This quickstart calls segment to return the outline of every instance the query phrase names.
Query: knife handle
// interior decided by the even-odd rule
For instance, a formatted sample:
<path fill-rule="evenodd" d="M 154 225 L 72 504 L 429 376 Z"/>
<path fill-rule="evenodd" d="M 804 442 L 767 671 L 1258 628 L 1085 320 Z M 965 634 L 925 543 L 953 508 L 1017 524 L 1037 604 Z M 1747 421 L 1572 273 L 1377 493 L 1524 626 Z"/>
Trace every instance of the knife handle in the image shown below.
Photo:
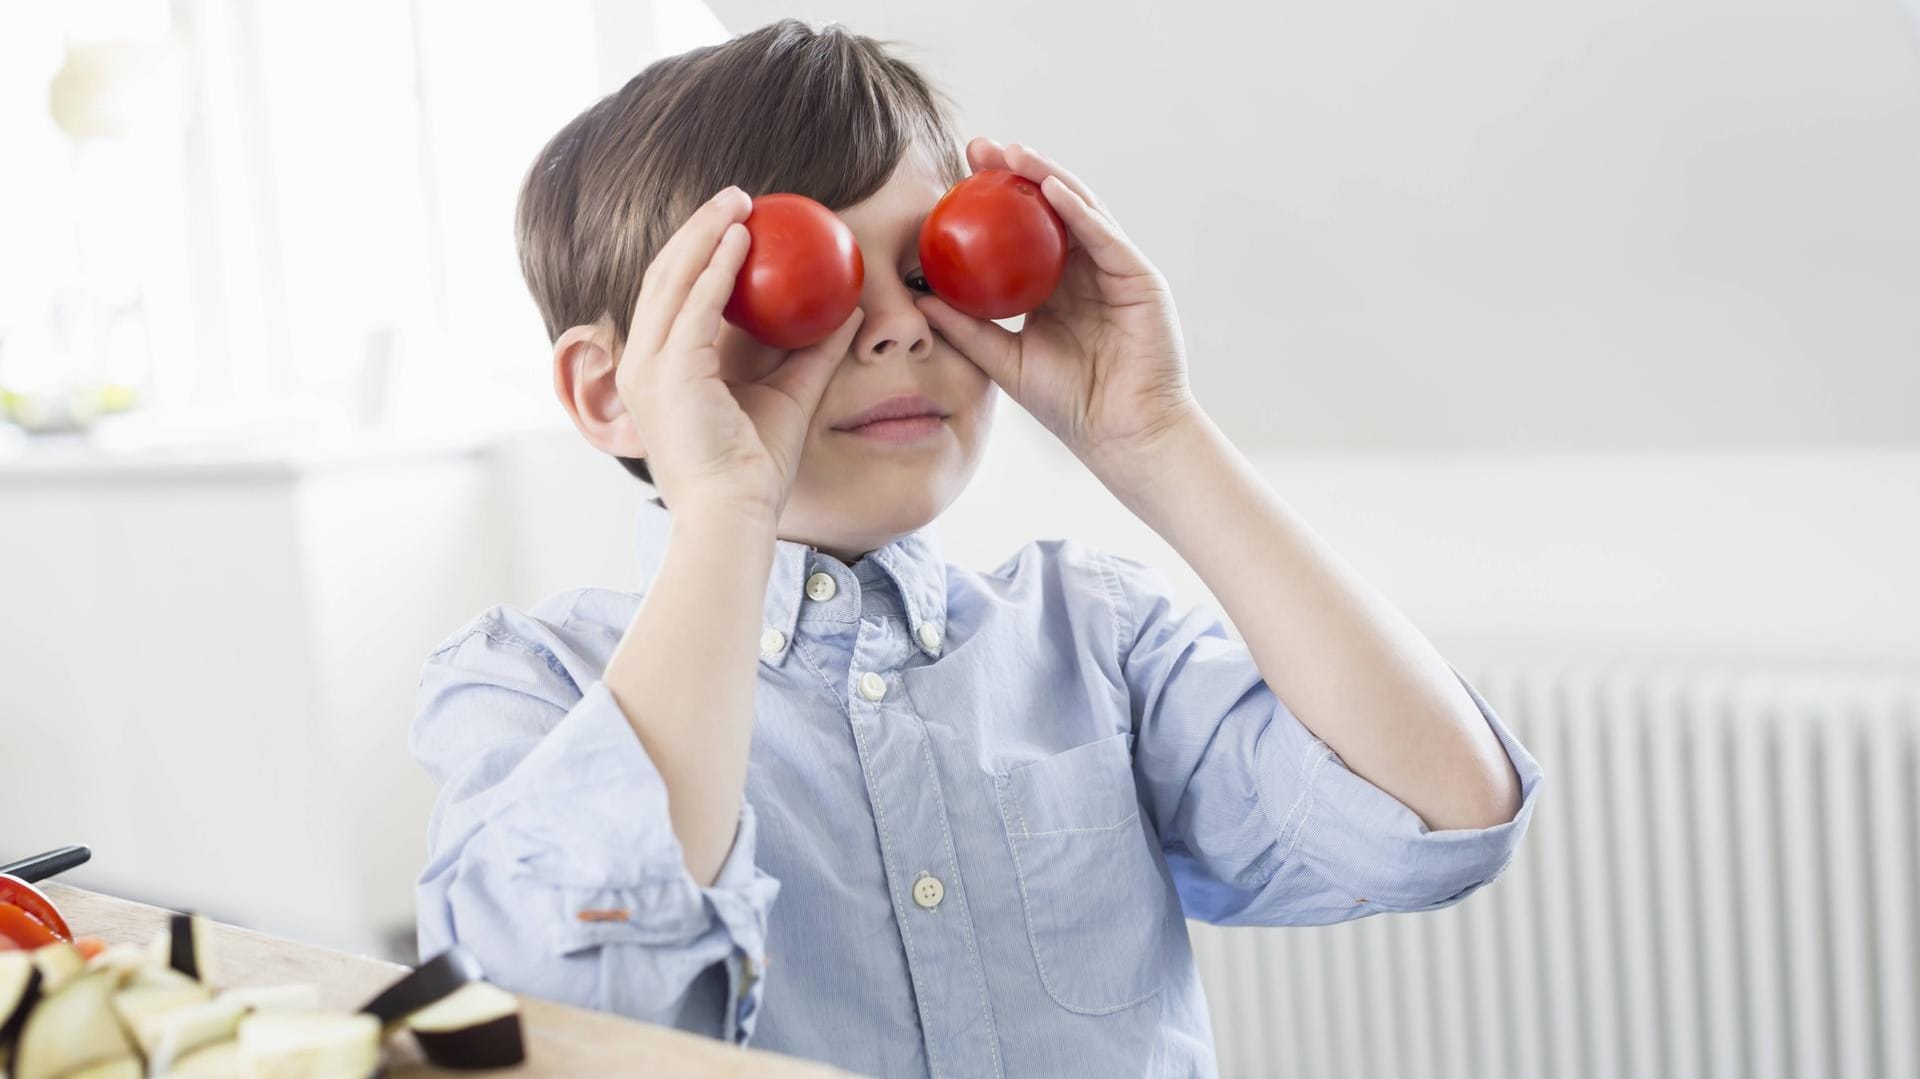
<path fill-rule="evenodd" d="M 91 851 L 85 846 L 74 845 L 55 849 L 4 865 L 0 865 L 0 873 L 10 874 L 28 882 L 37 882 L 85 863 L 90 859 Z"/>

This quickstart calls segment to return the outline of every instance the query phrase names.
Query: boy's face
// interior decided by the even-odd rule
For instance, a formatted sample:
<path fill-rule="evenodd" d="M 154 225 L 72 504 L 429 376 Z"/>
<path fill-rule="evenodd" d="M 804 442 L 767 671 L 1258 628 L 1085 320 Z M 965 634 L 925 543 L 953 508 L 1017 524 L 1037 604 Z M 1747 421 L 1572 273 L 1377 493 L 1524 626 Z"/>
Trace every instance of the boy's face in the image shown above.
<path fill-rule="evenodd" d="M 863 323 L 825 391 L 806 438 L 795 483 L 778 527 L 780 537 L 811 544 L 847 562 L 931 521 L 957 497 L 976 470 L 990 426 L 997 390 L 986 374 L 935 333 L 912 300 L 926 290 L 916 250 L 920 223 L 948 187 L 918 153 L 909 153 L 886 185 L 862 202 L 838 213 L 855 234 L 864 262 Z M 724 380 L 754 380 L 768 375 L 787 353 L 761 344 L 738 327 L 725 322 L 718 343 Z M 884 425 L 866 431 L 842 429 L 849 419 L 889 398 L 910 393 L 928 399 L 945 418 Z"/>

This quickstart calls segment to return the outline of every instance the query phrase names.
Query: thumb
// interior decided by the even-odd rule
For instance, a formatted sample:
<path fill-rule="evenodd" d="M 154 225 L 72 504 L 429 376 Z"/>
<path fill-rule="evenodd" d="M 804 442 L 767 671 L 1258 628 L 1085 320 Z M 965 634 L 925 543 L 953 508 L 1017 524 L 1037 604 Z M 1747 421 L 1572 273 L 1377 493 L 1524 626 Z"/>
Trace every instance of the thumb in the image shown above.
<path fill-rule="evenodd" d="M 993 323 L 961 312 L 934 295 L 928 294 L 915 297 L 916 304 L 938 332 L 967 358 L 1003 387 L 1013 387 L 1018 366 L 1019 336 Z"/>
<path fill-rule="evenodd" d="M 793 352 L 771 373 L 761 380 L 763 384 L 784 394 L 796 401 L 809 423 L 817 408 L 832 375 L 849 350 L 854 336 L 864 321 L 864 308 L 856 308 L 833 334 L 824 341 Z"/>

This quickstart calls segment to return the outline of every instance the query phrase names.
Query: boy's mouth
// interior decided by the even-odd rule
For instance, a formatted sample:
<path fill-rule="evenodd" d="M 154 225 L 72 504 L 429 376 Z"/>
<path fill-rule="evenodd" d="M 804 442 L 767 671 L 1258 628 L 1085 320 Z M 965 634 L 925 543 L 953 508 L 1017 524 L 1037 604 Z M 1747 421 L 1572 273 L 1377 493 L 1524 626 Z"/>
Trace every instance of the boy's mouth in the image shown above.
<path fill-rule="evenodd" d="M 833 429 L 839 431 L 854 431 L 876 424 L 888 424 L 894 421 L 917 420 L 943 420 L 949 413 L 929 398 L 916 393 L 904 393 L 890 396 L 834 425 Z M 925 426 L 929 428 L 938 424 L 922 422 L 917 424 L 899 424 L 901 428 Z"/>

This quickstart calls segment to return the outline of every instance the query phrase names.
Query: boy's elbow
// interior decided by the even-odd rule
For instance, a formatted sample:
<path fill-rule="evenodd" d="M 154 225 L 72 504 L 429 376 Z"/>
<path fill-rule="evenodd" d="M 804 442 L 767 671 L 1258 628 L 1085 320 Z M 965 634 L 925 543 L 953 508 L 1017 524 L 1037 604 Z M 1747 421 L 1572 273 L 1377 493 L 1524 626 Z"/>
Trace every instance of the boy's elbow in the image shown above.
<path fill-rule="evenodd" d="M 1446 805 L 1430 812 L 1419 814 L 1423 826 L 1432 832 L 1485 830 L 1513 822 L 1518 816 L 1524 804 L 1521 780 L 1512 762 L 1503 755 L 1500 761 L 1482 777 L 1456 787 Z"/>
<path fill-rule="evenodd" d="M 1508 780 L 1504 783 L 1481 787 L 1462 812 L 1459 821 L 1447 824 L 1447 828 L 1466 830 L 1483 830 L 1510 823 L 1516 819 L 1522 806 L 1522 800 L 1517 779 L 1513 777 L 1510 768 Z"/>

